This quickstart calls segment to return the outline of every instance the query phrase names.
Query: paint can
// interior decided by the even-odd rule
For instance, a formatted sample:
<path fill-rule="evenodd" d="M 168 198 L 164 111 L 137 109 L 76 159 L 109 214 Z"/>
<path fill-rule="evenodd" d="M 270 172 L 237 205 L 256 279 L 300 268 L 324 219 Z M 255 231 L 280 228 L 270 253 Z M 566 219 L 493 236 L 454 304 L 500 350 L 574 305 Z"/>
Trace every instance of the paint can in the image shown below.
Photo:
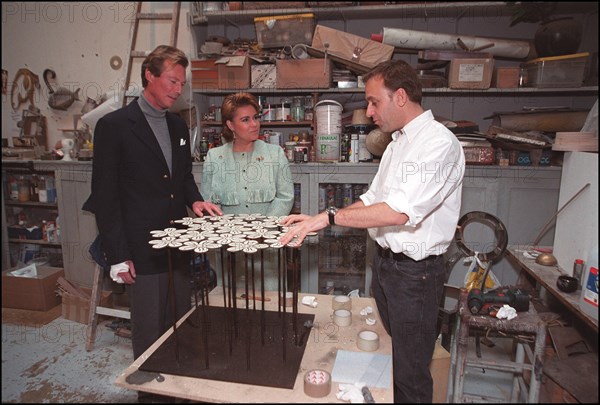
<path fill-rule="evenodd" d="M 319 162 L 338 162 L 340 155 L 340 134 L 316 134 L 316 160 Z"/>
<path fill-rule="evenodd" d="M 342 134 L 342 123 L 341 114 L 343 109 L 341 104 L 334 100 L 322 100 L 315 104 L 314 110 L 316 115 L 316 133 L 326 135 L 333 134 Z"/>

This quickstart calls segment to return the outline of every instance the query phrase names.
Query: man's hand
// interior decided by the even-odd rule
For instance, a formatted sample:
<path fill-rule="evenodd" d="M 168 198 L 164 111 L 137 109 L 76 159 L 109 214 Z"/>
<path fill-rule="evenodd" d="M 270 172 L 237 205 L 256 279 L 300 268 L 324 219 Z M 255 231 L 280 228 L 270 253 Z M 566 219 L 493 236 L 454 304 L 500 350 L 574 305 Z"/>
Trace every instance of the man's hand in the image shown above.
<path fill-rule="evenodd" d="M 110 274 L 112 279 L 116 282 L 120 284 L 127 284 L 129 285 L 135 283 L 136 271 L 133 262 L 129 260 L 122 263 L 115 265 L 111 266 Z"/>
<path fill-rule="evenodd" d="M 198 217 L 203 217 L 205 212 L 212 216 L 219 216 L 223 215 L 222 211 L 218 206 L 213 203 L 205 201 L 197 201 L 192 204 L 192 209 Z"/>
<path fill-rule="evenodd" d="M 316 232 L 328 226 L 329 224 L 328 215 L 324 212 L 317 215 L 310 217 L 312 216 L 301 214 L 288 216 L 280 223 L 291 228 L 286 234 L 279 239 L 281 244 L 286 245 L 293 240 L 294 244 L 300 245 L 308 234 L 312 232 Z"/>

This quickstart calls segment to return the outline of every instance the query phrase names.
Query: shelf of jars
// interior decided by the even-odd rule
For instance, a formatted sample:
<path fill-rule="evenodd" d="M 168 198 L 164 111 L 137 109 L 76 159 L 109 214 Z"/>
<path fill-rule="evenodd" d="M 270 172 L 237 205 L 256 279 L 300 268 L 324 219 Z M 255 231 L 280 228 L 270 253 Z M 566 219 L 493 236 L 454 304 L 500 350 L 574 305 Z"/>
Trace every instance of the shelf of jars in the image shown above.
<path fill-rule="evenodd" d="M 589 94 L 598 92 L 598 86 L 585 86 L 581 87 L 555 88 L 520 87 L 514 88 L 499 88 L 477 89 L 454 89 L 445 87 L 433 88 L 422 88 L 423 94 L 435 94 L 439 93 L 446 94 L 522 94 L 538 94 L 550 93 L 554 94 L 558 93 L 563 94 Z M 291 89 L 259 88 L 239 89 L 239 91 L 245 90 L 255 94 L 290 94 L 321 93 L 325 94 L 338 93 L 364 93 L 364 88 L 325 88 L 316 90 L 314 89 Z M 224 95 L 231 94 L 233 90 L 194 90 L 194 93 L 209 95 Z"/>
<path fill-rule="evenodd" d="M 261 121 L 261 127 L 283 127 L 281 126 L 290 127 L 309 127 L 313 125 L 313 121 L 292 121 L 286 120 L 288 121 Z M 201 126 L 220 127 L 223 125 L 221 121 L 201 121 Z"/>

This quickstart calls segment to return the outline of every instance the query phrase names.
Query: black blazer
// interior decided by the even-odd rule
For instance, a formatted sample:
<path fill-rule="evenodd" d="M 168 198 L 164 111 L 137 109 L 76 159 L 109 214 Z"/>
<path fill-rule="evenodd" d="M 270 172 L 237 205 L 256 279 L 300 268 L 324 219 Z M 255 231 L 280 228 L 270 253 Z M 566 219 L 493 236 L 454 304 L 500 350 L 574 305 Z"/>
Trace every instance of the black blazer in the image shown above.
<path fill-rule="evenodd" d="M 187 209 L 196 201 L 204 201 L 193 178 L 189 131 L 184 121 L 176 115 L 168 112 L 166 116 L 172 147 L 172 175 L 169 170 L 158 142 L 136 100 L 123 108 L 108 114 L 98 121 L 94 134 L 94 151 L 92 181 L 92 194 L 82 209 L 95 213 L 102 245 L 108 264 L 112 265 L 128 260 L 133 260 L 138 274 L 154 274 L 167 271 L 166 250 L 156 250 L 149 245 L 150 231 L 174 226 L 172 221 L 189 215 Z"/>

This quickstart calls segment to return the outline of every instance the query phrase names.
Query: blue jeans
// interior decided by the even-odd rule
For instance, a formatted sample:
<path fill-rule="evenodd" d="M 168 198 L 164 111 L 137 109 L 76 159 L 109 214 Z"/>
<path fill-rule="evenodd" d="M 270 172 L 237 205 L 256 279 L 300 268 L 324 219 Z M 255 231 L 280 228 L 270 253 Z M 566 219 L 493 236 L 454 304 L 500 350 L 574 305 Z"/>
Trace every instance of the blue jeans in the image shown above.
<path fill-rule="evenodd" d="M 416 262 L 410 259 L 396 261 L 390 258 L 382 258 L 377 252 L 374 257 L 372 290 L 383 325 L 392 339 L 393 357 L 394 403 L 432 403 L 433 382 L 429 369 L 436 342 L 436 329 L 439 307 L 446 278 L 446 273 L 443 255 L 432 257 Z"/>

